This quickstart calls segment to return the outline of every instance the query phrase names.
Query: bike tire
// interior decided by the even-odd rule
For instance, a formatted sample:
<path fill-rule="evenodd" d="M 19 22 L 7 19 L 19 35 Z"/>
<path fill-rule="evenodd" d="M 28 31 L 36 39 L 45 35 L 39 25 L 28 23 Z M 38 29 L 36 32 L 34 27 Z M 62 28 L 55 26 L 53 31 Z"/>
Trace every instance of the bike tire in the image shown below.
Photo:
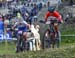
<path fill-rule="evenodd" d="M 50 39 L 45 36 L 46 32 L 48 32 L 48 30 L 46 29 L 43 36 L 43 49 L 50 48 L 48 47 L 49 45 L 48 44 L 50 43 L 46 42 Z"/>

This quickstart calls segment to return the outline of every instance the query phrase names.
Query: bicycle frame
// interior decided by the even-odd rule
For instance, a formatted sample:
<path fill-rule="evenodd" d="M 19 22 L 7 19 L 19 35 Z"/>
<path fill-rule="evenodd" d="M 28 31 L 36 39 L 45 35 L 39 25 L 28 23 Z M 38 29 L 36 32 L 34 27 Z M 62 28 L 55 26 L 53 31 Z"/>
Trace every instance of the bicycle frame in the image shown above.
<path fill-rule="evenodd" d="M 44 38 L 47 38 L 45 35 L 46 35 L 46 32 L 49 32 L 47 34 L 48 35 L 48 39 L 50 39 L 50 43 L 49 43 L 51 48 L 51 44 L 52 44 L 52 48 L 54 48 L 56 42 L 56 39 L 55 39 L 56 38 L 56 30 L 55 30 L 55 25 L 58 25 L 58 24 L 54 24 L 57 23 L 57 20 L 49 20 L 46 22 L 47 25 L 49 25 L 49 28 L 48 29 L 49 31 L 47 31 L 45 32 L 45 35 L 44 35 L 45 37 Z M 45 43 L 44 43 L 45 46 Z M 46 48 L 44 47 L 44 48 Z"/>

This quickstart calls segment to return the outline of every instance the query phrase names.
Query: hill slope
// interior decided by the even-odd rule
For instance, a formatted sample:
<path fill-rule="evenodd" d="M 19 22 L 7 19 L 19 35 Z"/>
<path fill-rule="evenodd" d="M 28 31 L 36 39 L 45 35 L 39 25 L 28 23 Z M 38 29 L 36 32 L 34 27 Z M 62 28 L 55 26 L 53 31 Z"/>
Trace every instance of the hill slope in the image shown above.
<path fill-rule="evenodd" d="M 74 44 L 72 44 L 68 46 L 67 45 L 60 48 L 50 49 L 43 50 L 35 52 L 29 52 L 31 51 L 28 52 L 16 54 L 6 54 L 0 55 L 0 58 L 75 58 L 74 54 L 75 56 L 75 48 Z"/>

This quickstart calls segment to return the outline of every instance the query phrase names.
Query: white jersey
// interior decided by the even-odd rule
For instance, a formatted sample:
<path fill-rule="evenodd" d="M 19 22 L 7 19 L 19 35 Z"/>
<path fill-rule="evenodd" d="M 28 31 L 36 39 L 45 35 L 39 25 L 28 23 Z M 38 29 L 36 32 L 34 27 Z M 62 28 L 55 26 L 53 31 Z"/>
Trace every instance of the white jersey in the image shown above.
<path fill-rule="evenodd" d="M 13 25 L 15 26 L 21 23 L 26 25 L 29 24 L 25 21 L 20 21 L 22 22 L 17 22 Z"/>

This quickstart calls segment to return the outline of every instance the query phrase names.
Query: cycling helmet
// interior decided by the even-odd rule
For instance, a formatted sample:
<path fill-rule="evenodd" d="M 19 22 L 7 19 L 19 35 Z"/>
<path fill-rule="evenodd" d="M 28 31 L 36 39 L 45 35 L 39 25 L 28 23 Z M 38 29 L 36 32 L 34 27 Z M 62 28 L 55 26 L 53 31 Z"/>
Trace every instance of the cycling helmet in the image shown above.
<path fill-rule="evenodd" d="M 54 12 L 55 11 L 55 7 L 51 6 L 49 7 L 48 8 L 49 13 L 50 12 Z"/>
<path fill-rule="evenodd" d="M 21 18 L 21 15 L 18 11 L 17 16 L 17 18 Z"/>
<path fill-rule="evenodd" d="M 27 13 L 24 14 L 26 15 L 24 16 L 29 17 L 29 14 Z"/>

